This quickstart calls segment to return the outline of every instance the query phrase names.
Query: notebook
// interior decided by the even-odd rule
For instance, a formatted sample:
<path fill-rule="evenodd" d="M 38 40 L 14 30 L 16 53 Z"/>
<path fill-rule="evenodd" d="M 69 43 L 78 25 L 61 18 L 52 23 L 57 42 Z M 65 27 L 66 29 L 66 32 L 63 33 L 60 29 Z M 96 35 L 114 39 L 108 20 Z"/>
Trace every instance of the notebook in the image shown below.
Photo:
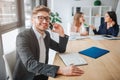
<path fill-rule="evenodd" d="M 75 65 L 86 65 L 87 63 L 83 57 L 81 57 L 79 53 L 62 53 L 60 54 L 59 55 L 61 59 L 62 59 L 66 66 Z"/>
<path fill-rule="evenodd" d="M 108 50 L 96 47 L 91 47 L 89 48 L 81 51 L 78 53 L 85 55 L 96 59 L 97 58 L 102 56 L 103 55 L 104 55 L 109 52 Z"/>

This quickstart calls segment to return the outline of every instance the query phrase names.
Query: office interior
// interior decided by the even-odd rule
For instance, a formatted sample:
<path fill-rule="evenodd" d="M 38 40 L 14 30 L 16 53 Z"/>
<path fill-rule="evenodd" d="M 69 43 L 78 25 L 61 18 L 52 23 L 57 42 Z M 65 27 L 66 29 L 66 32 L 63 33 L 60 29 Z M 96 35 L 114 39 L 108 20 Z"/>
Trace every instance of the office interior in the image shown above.
<path fill-rule="evenodd" d="M 4 54 L 15 53 L 16 46 L 15 48 L 16 38 L 17 34 L 27 28 L 29 28 L 32 26 L 31 21 L 31 12 L 34 7 L 38 5 L 43 5 L 48 6 L 51 10 L 53 12 L 58 12 L 60 17 L 61 17 L 62 21 L 62 23 L 60 23 L 63 27 L 65 31 L 65 33 L 69 35 L 69 31 L 70 23 L 72 22 L 73 16 L 77 10 L 80 11 L 83 9 L 86 13 L 85 15 L 89 16 L 87 18 L 86 16 L 87 24 L 96 24 L 94 25 L 99 26 L 98 24 L 102 23 L 101 22 L 102 17 L 104 17 L 104 14 L 106 10 L 112 10 L 116 12 L 117 14 L 118 23 L 120 26 L 120 0 L 99 0 L 101 1 L 101 5 L 99 6 L 95 6 L 94 3 L 95 0 L 0 0 L 0 80 L 6 80 L 6 75 L 5 66 L 4 62 L 3 57 Z M 101 16 L 98 18 L 91 18 L 91 16 Z M 56 37 L 53 37 L 53 39 L 57 41 Z M 92 31 L 91 34 L 93 34 Z M 92 9 L 94 10 L 91 10 Z M 102 9 L 104 10 L 101 10 Z"/>

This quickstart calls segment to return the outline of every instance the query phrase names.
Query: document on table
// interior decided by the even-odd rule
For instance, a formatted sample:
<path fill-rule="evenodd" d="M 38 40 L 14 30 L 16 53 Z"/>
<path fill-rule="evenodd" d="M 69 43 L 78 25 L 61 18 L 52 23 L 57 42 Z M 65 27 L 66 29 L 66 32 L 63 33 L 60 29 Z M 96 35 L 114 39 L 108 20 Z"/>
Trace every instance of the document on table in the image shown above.
<path fill-rule="evenodd" d="M 85 59 L 81 56 L 80 55 L 79 53 L 60 53 L 59 55 L 61 59 L 62 59 L 66 66 L 75 65 L 84 65 L 88 64 Z"/>
<path fill-rule="evenodd" d="M 69 38 L 69 40 L 79 40 L 89 38 L 88 36 L 82 36 L 78 35 L 80 36 L 76 35 L 71 35 Z"/>
<path fill-rule="evenodd" d="M 90 39 L 97 40 L 104 40 L 106 39 L 102 36 L 104 35 L 96 35 L 92 36 L 89 36 Z"/>

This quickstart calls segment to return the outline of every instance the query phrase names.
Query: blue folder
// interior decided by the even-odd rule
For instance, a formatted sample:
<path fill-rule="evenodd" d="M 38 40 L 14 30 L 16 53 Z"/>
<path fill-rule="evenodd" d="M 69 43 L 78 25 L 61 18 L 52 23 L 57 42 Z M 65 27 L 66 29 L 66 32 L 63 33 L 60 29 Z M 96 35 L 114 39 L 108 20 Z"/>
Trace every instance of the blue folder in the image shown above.
<path fill-rule="evenodd" d="M 97 58 L 109 52 L 108 50 L 96 47 L 91 47 L 89 48 L 81 51 L 78 53 L 85 55 L 96 59 Z"/>

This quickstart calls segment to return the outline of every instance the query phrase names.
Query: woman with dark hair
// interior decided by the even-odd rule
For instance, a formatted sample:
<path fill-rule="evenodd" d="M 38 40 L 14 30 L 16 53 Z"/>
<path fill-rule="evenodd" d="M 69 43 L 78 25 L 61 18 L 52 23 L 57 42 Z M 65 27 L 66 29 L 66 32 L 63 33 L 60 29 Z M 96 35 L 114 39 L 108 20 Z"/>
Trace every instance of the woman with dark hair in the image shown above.
<path fill-rule="evenodd" d="M 104 20 L 106 21 L 104 23 L 99 26 L 99 28 L 98 32 L 94 26 L 90 26 L 92 29 L 95 35 L 96 34 L 100 35 L 98 34 L 103 35 L 111 35 L 116 37 L 118 35 L 119 31 L 119 25 L 117 24 L 117 20 L 116 13 L 113 11 L 108 11 L 105 15 Z"/>

